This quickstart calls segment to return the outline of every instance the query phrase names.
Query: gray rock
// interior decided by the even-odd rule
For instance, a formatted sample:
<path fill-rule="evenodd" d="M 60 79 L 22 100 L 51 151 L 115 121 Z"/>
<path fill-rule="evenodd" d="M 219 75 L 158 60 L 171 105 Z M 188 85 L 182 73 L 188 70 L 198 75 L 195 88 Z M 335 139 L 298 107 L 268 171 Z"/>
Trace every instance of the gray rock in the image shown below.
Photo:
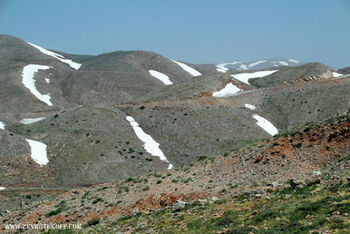
<path fill-rule="evenodd" d="M 175 204 L 174 202 L 173 209 L 178 210 L 178 209 L 182 209 L 186 206 L 186 202 L 179 200 L 177 200 Z"/>
<path fill-rule="evenodd" d="M 314 171 L 307 177 L 306 177 L 305 181 L 304 181 L 307 186 L 311 186 L 315 184 L 319 184 L 321 181 L 321 175 L 322 175 L 320 171 Z"/>
<path fill-rule="evenodd" d="M 198 202 L 203 206 L 207 204 L 209 202 L 205 199 L 199 199 Z"/>
<path fill-rule="evenodd" d="M 139 214 L 140 213 L 139 209 L 135 208 L 134 208 L 131 214 L 133 216 L 135 216 Z"/>
<path fill-rule="evenodd" d="M 212 204 L 219 200 L 219 198 L 215 196 L 213 196 L 209 202 L 211 204 Z"/>
<path fill-rule="evenodd" d="M 279 186 L 279 182 L 278 181 L 274 181 L 273 183 L 272 181 L 272 187 L 276 188 L 277 187 Z"/>
<path fill-rule="evenodd" d="M 293 178 L 294 179 L 290 179 L 289 183 L 290 183 L 291 188 L 294 189 L 300 186 L 301 184 L 302 186 L 302 181 L 301 181 L 297 179 Z"/>

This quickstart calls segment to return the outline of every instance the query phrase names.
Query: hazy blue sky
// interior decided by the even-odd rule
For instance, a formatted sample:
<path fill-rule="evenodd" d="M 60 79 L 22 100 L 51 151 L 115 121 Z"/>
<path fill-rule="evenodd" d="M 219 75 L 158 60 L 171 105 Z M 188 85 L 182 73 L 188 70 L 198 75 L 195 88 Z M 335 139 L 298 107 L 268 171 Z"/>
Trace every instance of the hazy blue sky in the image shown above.
<path fill-rule="evenodd" d="M 235 60 L 246 61 L 277 56 L 293 58 L 303 61 L 319 61 L 335 67 L 350 66 L 350 0 L 207 0 L 55 0 L 0 0 L 0 33 L 12 35 L 45 47 L 78 54 L 96 54 L 118 50 L 147 50 L 154 51 L 171 58 L 197 63 L 216 63 Z"/>

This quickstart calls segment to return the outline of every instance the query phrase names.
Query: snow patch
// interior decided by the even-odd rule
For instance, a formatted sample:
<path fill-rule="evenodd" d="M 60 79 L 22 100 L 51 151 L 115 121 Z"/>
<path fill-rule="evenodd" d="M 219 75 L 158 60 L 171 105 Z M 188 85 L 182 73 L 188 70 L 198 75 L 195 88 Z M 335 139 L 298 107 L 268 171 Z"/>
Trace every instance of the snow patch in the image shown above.
<path fill-rule="evenodd" d="M 5 124 L 4 123 L 0 121 L 0 129 L 5 130 Z"/>
<path fill-rule="evenodd" d="M 45 103 L 49 106 L 52 106 L 52 104 L 50 100 L 51 98 L 49 94 L 43 95 L 36 89 L 35 84 L 34 75 L 40 70 L 47 70 L 51 68 L 52 67 L 42 65 L 38 65 L 30 64 L 32 65 L 27 65 L 23 68 L 22 77 L 23 77 L 22 82 L 26 88 L 28 88 L 32 94 L 36 97 L 41 101 Z"/>
<path fill-rule="evenodd" d="M 0 187 L 0 191 L 5 190 L 7 188 L 3 187 Z"/>
<path fill-rule="evenodd" d="M 278 129 L 270 122 L 266 119 L 256 114 L 252 115 L 252 116 L 257 122 L 256 124 L 259 126 L 269 134 L 272 136 L 278 134 Z"/>
<path fill-rule="evenodd" d="M 279 70 L 273 70 L 271 71 L 261 71 L 250 73 L 243 73 L 232 75 L 231 76 L 236 79 L 240 81 L 249 85 L 251 84 L 247 81 L 250 79 L 255 78 L 259 78 L 267 76 L 272 74 L 278 71 Z"/>
<path fill-rule="evenodd" d="M 232 96 L 237 93 L 241 91 L 243 91 L 231 83 L 228 84 L 224 87 L 224 88 L 219 91 L 213 93 L 213 96 L 216 97 L 227 97 Z"/>
<path fill-rule="evenodd" d="M 292 59 L 287 60 L 293 63 L 299 63 L 299 61 Z"/>
<path fill-rule="evenodd" d="M 170 61 L 172 61 L 179 65 L 181 68 L 193 76 L 201 76 L 202 74 L 196 70 L 183 63 L 173 60 Z"/>
<path fill-rule="evenodd" d="M 254 105 L 248 104 L 243 105 L 248 109 L 252 110 L 256 110 L 256 107 Z"/>
<path fill-rule="evenodd" d="M 267 62 L 267 60 L 261 60 L 263 61 L 258 61 L 250 64 L 249 67 L 249 68 L 263 63 Z"/>
<path fill-rule="evenodd" d="M 45 79 L 46 83 L 49 84 L 50 83 L 50 79 L 46 78 Z"/>
<path fill-rule="evenodd" d="M 239 66 L 241 67 L 240 68 L 243 70 L 247 70 L 248 69 L 247 65 L 243 64 Z"/>
<path fill-rule="evenodd" d="M 231 63 L 227 63 L 217 64 L 216 67 L 217 71 L 220 72 L 225 73 L 230 69 L 225 66 L 230 65 L 234 65 L 240 63 L 238 62 L 229 62 Z"/>
<path fill-rule="evenodd" d="M 336 72 L 332 72 L 334 78 L 338 78 L 344 75 L 341 74 Z"/>
<path fill-rule="evenodd" d="M 26 125 L 35 123 L 40 121 L 46 119 L 46 117 L 43 117 L 39 118 L 25 118 L 20 121 L 20 123 L 24 124 Z"/>
<path fill-rule="evenodd" d="M 59 54 L 48 50 L 34 44 L 27 42 L 30 45 L 34 47 L 44 54 L 51 56 L 59 60 L 63 63 L 65 63 L 67 64 L 74 69 L 77 70 L 81 67 L 81 64 L 74 62 L 73 61 L 69 59 L 65 59 L 64 56 L 63 56 Z"/>
<path fill-rule="evenodd" d="M 32 159 L 42 167 L 42 166 L 47 164 L 49 161 L 47 157 L 47 152 L 46 150 L 47 146 L 43 143 L 36 141 L 28 139 L 26 139 L 31 149 L 31 155 Z"/>
<path fill-rule="evenodd" d="M 135 120 L 133 117 L 127 115 L 126 120 L 129 122 L 133 129 L 136 135 L 144 144 L 143 146 L 146 151 L 152 155 L 155 156 L 159 157 L 160 159 L 161 160 L 166 162 L 169 163 L 168 169 L 172 169 L 174 167 L 173 166 L 164 155 L 164 154 L 160 148 L 159 147 L 159 143 L 158 143 L 149 135 L 143 131 L 143 130 Z"/>
<path fill-rule="evenodd" d="M 283 61 L 279 61 L 280 64 L 284 66 L 289 66 L 289 64 L 287 62 Z"/>
<path fill-rule="evenodd" d="M 152 70 L 149 70 L 150 75 L 161 81 L 166 85 L 171 85 L 174 83 L 172 82 L 171 82 L 168 76 L 160 72 Z"/>

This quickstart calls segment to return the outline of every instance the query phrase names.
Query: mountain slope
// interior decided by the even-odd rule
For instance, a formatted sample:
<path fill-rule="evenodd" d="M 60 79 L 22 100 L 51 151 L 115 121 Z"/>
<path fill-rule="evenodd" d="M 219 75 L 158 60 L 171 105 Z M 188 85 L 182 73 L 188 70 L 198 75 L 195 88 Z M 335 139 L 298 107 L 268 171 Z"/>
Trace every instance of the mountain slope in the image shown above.
<path fill-rule="evenodd" d="M 126 115 L 118 110 L 111 111 L 106 109 L 94 107 L 82 107 L 61 111 L 50 117 L 37 123 L 26 125 L 15 125 L 9 126 L 8 130 L 29 139 L 33 139 L 44 143 L 48 146 L 47 151 L 49 164 L 41 168 L 31 160 L 23 165 L 23 160 L 19 160 L 20 167 L 17 162 L 13 163 L 23 171 L 28 173 L 38 170 L 48 173 L 44 177 L 40 174 L 33 174 L 25 181 L 33 186 L 37 186 L 41 184 L 61 186 L 100 183 L 112 181 L 115 179 L 149 173 L 163 168 L 167 168 L 168 164 L 152 156 L 143 149 L 142 144 L 135 134 L 130 125 L 125 119 Z M 14 177 L 7 177 L 4 182 L 11 184 L 21 183 L 20 178 Z M 29 148 L 27 145 L 27 155 L 30 155 Z"/>
<path fill-rule="evenodd" d="M 317 63 L 307 64 L 300 66 L 279 68 L 278 72 L 258 79 L 243 83 L 228 74 L 204 72 L 202 76 L 185 66 L 196 68 L 192 64 L 173 61 L 151 52 L 136 51 L 128 52 L 115 52 L 96 56 L 74 55 L 53 51 L 30 45 L 21 40 L 1 35 L 2 42 L 11 46 L 6 49 L 8 58 L 0 63 L 0 104 L 1 140 L 9 145 L 0 154 L 2 165 L 12 165 L 1 169 L 0 187 L 13 186 L 71 186 L 110 182 L 116 179 L 145 174 L 168 168 L 167 160 L 176 167 L 190 164 L 203 156 L 224 155 L 253 143 L 304 125 L 310 122 L 317 122 L 349 111 L 349 84 L 350 80 L 348 76 L 333 78 L 331 70 L 325 66 Z M 46 153 L 49 163 L 40 167 L 31 156 L 31 149 L 27 140 L 34 140 L 46 145 Z M 167 76 L 175 84 L 167 85 L 152 75 L 150 70 L 156 71 Z M 158 154 L 152 154 L 150 149 L 156 150 Z M 18 177 L 20 170 L 25 177 Z M 27 61 L 27 55 L 34 61 Z M 32 119 L 41 121 L 31 123 Z M 161 161 L 162 153 L 166 159 Z M 15 59 L 9 54 L 16 54 Z M 16 150 L 16 144 L 21 146 Z"/>
<path fill-rule="evenodd" d="M 12 191 L 30 203 L 22 209 L 16 209 L 0 218 L 3 223 L 8 224 L 14 219 L 24 222 L 33 222 L 40 221 L 61 223 L 73 221 L 86 224 L 86 232 L 101 231 L 111 232 L 120 231 L 132 231 L 145 232 L 151 227 L 155 232 L 179 230 L 179 226 L 189 231 L 204 230 L 209 233 L 224 229 L 251 228 L 257 231 L 272 230 L 283 227 L 287 230 L 295 230 L 295 228 L 310 230 L 326 229 L 325 223 L 334 223 L 329 218 L 330 214 L 342 219 L 337 224 L 344 224 L 333 228 L 346 229 L 349 221 L 347 202 L 349 198 L 348 183 L 346 177 L 350 170 L 349 157 L 350 147 L 349 116 L 343 116 L 336 119 L 330 119 L 325 122 L 277 137 L 245 148 L 239 152 L 216 158 L 204 157 L 191 165 L 172 171 L 161 171 L 156 174 L 119 180 L 112 184 L 102 184 L 86 188 L 77 188 L 57 195 L 39 204 L 24 197 L 29 194 L 19 190 Z M 7 191 L 1 191 L 0 196 L 9 201 Z M 315 222 L 315 225 L 307 225 L 306 221 Z M 200 217 L 210 220 L 210 225 Z M 242 218 L 233 214 L 245 214 Z M 276 220 L 278 216 L 285 221 Z M 218 221 L 226 217 L 224 222 Z M 298 224 L 293 223 L 296 219 Z"/>
<path fill-rule="evenodd" d="M 310 80 L 327 79 L 332 78 L 332 73 L 330 69 L 324 65 L 317 63 L 310 63 L 293 68 L 287 68 L 275 73 L 265 77 L 257 79 L 251 79 L 251 84 L 258 88 L 269 87 L 282 83 L 291 82 L 296 82 L 303 79 L 306 80 Z"/>

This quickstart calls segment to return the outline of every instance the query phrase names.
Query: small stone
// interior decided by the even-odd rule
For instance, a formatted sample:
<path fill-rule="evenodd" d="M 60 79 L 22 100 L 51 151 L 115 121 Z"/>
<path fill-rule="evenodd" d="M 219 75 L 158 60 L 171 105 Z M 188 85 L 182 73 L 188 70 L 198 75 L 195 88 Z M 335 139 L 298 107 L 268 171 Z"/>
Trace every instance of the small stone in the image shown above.
<path fill-rule="evenodd" d="M 138 208 L 134 208 L 131 214 L 133 216 L 135 216 L 139 214 L 140 212 Z"/>
<path fill-rule="evenodd" d="M 315 184 L 319 184 L 321 181 L 321 172 L 319 171 L 314 171 L 305 179 L 305 183 L 307 186 L 311 186 Z"/>
<path fill-rule="evenodd" d="M 272 187 L 276 188 L 277 187 L 279 186 L 279 182 L 278 181 L 274 181 L 273 183 L 272 181 Z"/>
<path fill-rule="evenodd" d="M 289 182 L 291 187 L 293 189 L 294 189 L 301 185 L 303 183 L 301 181 L 294 178 L 292 180 L 291 178 Z"/>
<path fill-rule="evenodd" d="M 198 202 L 203 206 L 207 204 L 209 202 L 205 199 L 199 199 Z"/>
<path fill-rule="evenodd" d="M 269 188 L 266 188 L 266 192 L 269 193 L 273 192 L 274 190 L 275 189 L 271 187 L 267 187 Z"/>
<path fill-rule="evenodd" d="M 212 204 L 219 200 L 219 198 L 215 196 L 213 196 L 209 202 L 211 204 Z"/>
<path fill-rule="evenodd" d="M 183 209 L 186 205 L 186 202 L 179 200 L 178 200 L 174 203 L 173 208 L 175 210 Z"/>

